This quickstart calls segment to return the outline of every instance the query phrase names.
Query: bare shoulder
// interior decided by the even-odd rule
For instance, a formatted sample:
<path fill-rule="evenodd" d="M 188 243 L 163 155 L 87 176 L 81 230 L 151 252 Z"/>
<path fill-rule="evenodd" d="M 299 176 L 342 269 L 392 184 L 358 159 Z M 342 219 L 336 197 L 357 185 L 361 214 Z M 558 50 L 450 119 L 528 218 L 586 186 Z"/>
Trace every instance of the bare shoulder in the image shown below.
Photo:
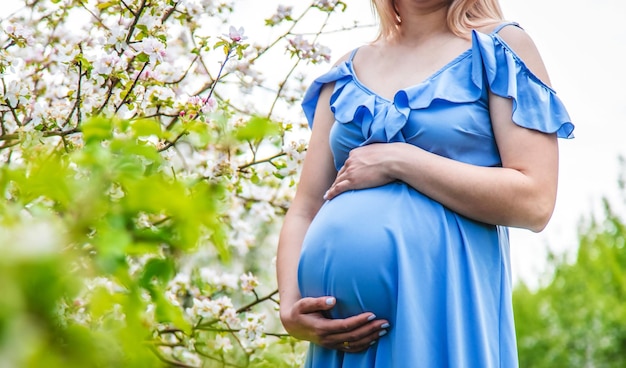
<path fill-rule="evenodd" d="M 364 49 L 364 46 L 361 46 L 346 53 L 342 56 L 335 62 L 334 66 L 336 66 L 348 60 L 349 60 L 350 56 L 356 51 L 354 50 L 358 49 L 360 54 L 362 51 L 360 50 Z"/>
<path fill-rule="evenodd" d="M 515 52 L 528 68 L 541 80 L 548 85 L 550 85 L 549 77 L 543 61 L 539 52 L 534 42 L 528 33 L 524 30 L 515 26 L 506 26 L 499 31 L 498 34 L 503 41 L 508 45 L 511 50 Z"/>
<path fill-rule="evenodd" d="M 380 48 L 377 42 L 369 43 L 361 45 L 355 48 L 348 52 L 338 59 L 335 65 L 338 65 L 350 59 L 351 55 L 355 52 L 355 57 L 362 59 L 368 59 L 373 56 L 373 52 L 376 52 L 376 49 Z"/>
<path fill-rule="evenodd" d="M 335 62 L 333 66 L 336 66 L 348 60 L 352 52 L 353 51 L 350 51 L 342 56 Z"/>

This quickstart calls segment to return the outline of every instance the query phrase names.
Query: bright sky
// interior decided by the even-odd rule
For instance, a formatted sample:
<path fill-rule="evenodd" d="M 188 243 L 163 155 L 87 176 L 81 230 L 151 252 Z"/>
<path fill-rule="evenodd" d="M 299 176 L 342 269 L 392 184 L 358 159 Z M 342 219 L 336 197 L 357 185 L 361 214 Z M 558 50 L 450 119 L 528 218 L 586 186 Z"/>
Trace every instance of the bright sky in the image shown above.
<path fill-rule="evenodd" d="M 626 2 L 622 0 L 599 0 L 591 2 L 584 0 L 500 0 L 507 19 L 519 22 L 533 38 L 543 57 L 551 77 L 552 84 L 567 107 L 576 127 L 574 140 L 560 140 L 560 183 L 556 209 L 550 224 L 541 234 L 534 234 L 528 231 L 511 229 L 513 280 L 522 279 L 535 286 L 547 270 L 545 261 L 548 248 L 558 253 L 575 251 L 577 244 L 577 229 L 580 218 L 593 212 L 600 215 L 601 199 L 604 195 L 612 200 L 619 214 L 626 212 L 617 191 L 618 156 L 626 153 L 625 137 L 626 133 L 626 73 L 622 55 L 626 54 L 626 29 L 623 25 L 623 18 L 626 13 Z M 234 25 L 246 27 L 251 42 L 258 35 L 250 31 L 263 24 L 263 19 L 272 15 L 277 4 L 300 6 L 309 2 L 300 0 L 269 1 L 237 0 L 238 6 L 243 10 L 239 16 L 232 19 Z M 323 42 L 332 48 L 334 60 L 355 47 L 372 39 L 375 28 L 348 34 L 337 33 Z M 344 0 L 348 5 L 348 11 L 341 17 L 347 26 L 351 19 L 359 19 L 365 23 L 373 19 L 368 0 Z M 14 0 L 0 0 L 6 11 L 18 5 Z M 329 65 L 321 65 L 313 69 L 311 77 L 324 72 Z"/>
<path fill-rule="evenodd" d="M 606 195 L 614 204 L 615 210 L 624 215 L 624 203 L 618 193 L 619 155 L 626 155 L 624 140 L 626 129 L 626 73 L 622 55 L 626 54 L 626 30 L 623 26 L 623 18 L 626 13 L 626 3 L 622 0 L 600 0 L 592 2 L 581 0 L 501 0 L 505 16 L 520 23 L 533 38 L 542 55 L 551 77 L 552 84 L 568 108 L 572 120 L 576 126 L 575 140 L 560 140 L 560 182 L 556 209 L 551 222 L 543 233 L 535 234 L 525 231 L 514 231 L 512 235 L 512 261 L 515 275 L 534 283 L 545 270 L 546 249 L 550 248 L 556 252 L 573 251 L 578 247 L 577 228 L 582 215 L 588 218 L 591 213 L 601 214 L 601 198 Z"/>

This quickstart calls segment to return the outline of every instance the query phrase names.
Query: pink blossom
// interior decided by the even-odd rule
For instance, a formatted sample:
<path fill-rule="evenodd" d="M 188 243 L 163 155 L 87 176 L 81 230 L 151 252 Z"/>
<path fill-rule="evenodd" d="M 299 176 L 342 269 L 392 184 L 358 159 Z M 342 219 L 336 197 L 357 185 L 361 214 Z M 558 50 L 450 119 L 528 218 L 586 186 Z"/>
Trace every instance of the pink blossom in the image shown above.
<path fill-rule="evenodd" d="M 243 36 L 244 32 L 244 28 L 242 26 L 238 29 L 233 26 L 230 26 L 229 31 L 228 37 L 234 42 L 239 42 L 243 40 L 247 39 L 247 37 Z"/>
<path fill-rule="evenodd" d="M 217 106 L 217 101 L 215 98 L 211 97 L 207 98 L 209 99 L 204 100 L 204 103 L 201 109 L 201 111 L 204 113 L 214 112 Z"/>
<path fill-rule="evenodd" d="M 196 95 L 197 96 L 193 96 L 189 97 L 188 102 L 189 103 L 192 105 L 200 107 L 203 103 L 204 102 L 202 98 L 201 97 Z"/>
<path fill-rule="evenodd" d="M 211 97 L 208 97 L 205 99 L 197 95 L 189 97 L 188 102 L 189 104 L 193 105 L 196 110 L 200 110 L 202 113 L 206 113 L 213 112 L 217 106 L 217 102 L 215 98 Z"/>

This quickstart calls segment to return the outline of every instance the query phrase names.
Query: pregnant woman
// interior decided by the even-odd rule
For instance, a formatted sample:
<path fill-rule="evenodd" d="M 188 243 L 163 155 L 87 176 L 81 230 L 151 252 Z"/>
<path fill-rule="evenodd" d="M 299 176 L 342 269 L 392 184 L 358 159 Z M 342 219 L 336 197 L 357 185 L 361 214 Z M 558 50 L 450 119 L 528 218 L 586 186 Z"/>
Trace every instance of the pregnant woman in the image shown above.
<path fill-rule="evenodd" d="M 509 225 L 541 232 L 552 214 L 556 196 L 558 164 L 557 137 L 571 137 L 574 128 L 565 109 L 550 86 L 547 73 L 532 40 L 517 24 L 504 22 L 497 0 L 372 0 L 381 22 L 378 39 L 349 53 L 328 72 L 315 80 L 305 95 L 302 108 L 313 130 L 297 193 L 285 219 L 278 247 L 277 270 L 281 302 L 281 319 L 289 334 L 311 342 L 305 366 L 322 368 L 345 367 L 507 367 L 518 366 L 512 308 L 508 234 Z"/>

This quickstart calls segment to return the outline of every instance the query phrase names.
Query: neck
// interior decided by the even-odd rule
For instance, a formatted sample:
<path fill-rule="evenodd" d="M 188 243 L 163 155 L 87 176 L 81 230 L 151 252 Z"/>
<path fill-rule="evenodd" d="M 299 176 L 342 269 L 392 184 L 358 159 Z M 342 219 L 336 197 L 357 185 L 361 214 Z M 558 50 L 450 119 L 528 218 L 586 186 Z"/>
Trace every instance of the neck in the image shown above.
<path fill-rule="evenodd" d="M 406 44 L 417 44 L 438 35 L 450 33 L 447 23 L 447 18 L 448 4 L 439 2 L 434 5 L 425 5 L 419 4 L 417 5 L 409 4 L 405 1 L 400 1 L 396 0 L 397 7 L 402 22 L 399 26 L 397 35 L 393 41 Z"/>

